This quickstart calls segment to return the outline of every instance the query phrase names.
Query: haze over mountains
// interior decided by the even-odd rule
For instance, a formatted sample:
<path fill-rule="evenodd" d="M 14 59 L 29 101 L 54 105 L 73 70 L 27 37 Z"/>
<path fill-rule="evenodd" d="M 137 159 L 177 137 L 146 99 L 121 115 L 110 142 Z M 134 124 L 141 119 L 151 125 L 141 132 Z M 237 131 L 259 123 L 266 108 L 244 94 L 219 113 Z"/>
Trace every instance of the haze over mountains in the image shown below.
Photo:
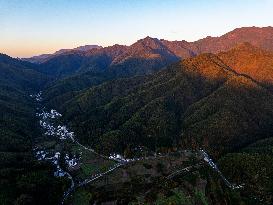
<path fill-rule="evenodd" d="M 8 179 L 0 182 L 0 198 L 8 204 L 31 200 L 31 204 L 56 204 L 63 192 L 65 181 L 55 180 L 50 174 L 53 168 L 45 164 L 34 161 L 32 150 L 35 137 L 42 135 L 35 112 L 38 106 L 55 109 L 63 114 L 58 122 L 64 123 L 73 130 L 80 143 L 108 156 L 111 153 L 119 153 L 127 157 L 134 157 L 136 148 L 143 147 L 151 152 L 168 153 L 181 149 L 199 150 L 201 148 L 206 150 L 217 160 L 225 175 L 238 184 L 244 184 L 244 189 L 224 192 L 225 188 L 222 182 L 206 168 L 198 171 L 198 179 L 206 175 L 204 184 L 204 203 L 192 193 L 195 188 L 199 189 L 201 185 L 184 178 L 167 185 L 173 187 L 179 186 L 186 187 L 192 200 L 199 200 L 198 204 L 272 204 L 273 200 L 273 155 L 272 151 L 273 123 L 273 27 L 246 27 L 236 29 L 219 37 L 207 37 L 194 42 L 161 40 L 149 37 L 139 40 L 130 46 L 116 45 L 105 47 L 94 45 L 83 46 L 73 49 L 63 49 L 57 52 L 20 60 L 0 54 L 0 81 L 1 121 L 0 144 L 1 166 L 0 177 Z M 128 193 L 127 183 L 119 182 L 118 187 L 124 192 L 117 194 L 105 183 L 96 189 L 96 200 L 90 196 L 90 203 L 129 200 L 143 200 L 133 191 Z M 154 195 L 149 195 L 147 190 L 143 199 L 146 203 L 162 194 L 168 196 L 161 186 Z M 75 149 L 66 144 L 60 145 L 47 141 L 47 147 L 62 147 L 72 155 Z M 43 101 L 35 104 L 29 95 L 43 90 Z M 74 178 L 87 169 L 80 167 L 71 172 Z M 145 176 L 142 182 L 147 185 L 155 183 Z M 46 191 L 49 186 L 54 187 L 41 198 L 37 197 Z M 148 162 L 144 167 L 148 170 L 154 170 Z M 84 188 L 84 193 L 89 193 L 91 188 Z M 103 193 L 112 193 L 111 198 Z M 156 167 L 164 173 L 164 168 Z M 153 176 L 154 172 L 148 172 Z"/>

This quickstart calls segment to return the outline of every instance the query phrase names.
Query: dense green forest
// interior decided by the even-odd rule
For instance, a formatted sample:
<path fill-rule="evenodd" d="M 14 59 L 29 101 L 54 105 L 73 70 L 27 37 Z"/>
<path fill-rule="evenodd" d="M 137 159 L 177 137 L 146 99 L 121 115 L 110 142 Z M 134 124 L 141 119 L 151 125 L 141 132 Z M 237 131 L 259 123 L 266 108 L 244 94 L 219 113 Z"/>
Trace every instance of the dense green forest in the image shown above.
<path fill-rule="evenodd" d="M 256 64 L 251 64 L 250 69 L 257 69 L 261 66 L 269 66 L 272 59 L 271 53 L 255 48 L 248 44 L 243 44 L 230 51 L 218 55 L 204 54 L 170 65 L 165 69 L 153 75 L 141 76 L 116 80 L 112 80 L 90 88 L 81 85 L 72 91 L 56 97 L 50 93 L 55 89 L 49 88 L 45 94 L 48 106 L 56 107 L 64 114 L 63 118 L 76 132 L 81 142 L 95 148 L 100 152 L 107 153 L 118 152 L 130 155 L 134 147 L 142 144 L 153 151 L 168 152 L 178 148 L 190 148 L 197 149 L 201 147 L 206 149 L 218 159 L 221 168 L 228 177 L 238 183 L 243 182 L 246 186 L 241 197 L 254 195 L 255 199 L 248 198 L 255 204 L 259 201 L 266 204 L 271 202 L 272 188 L 271 179 L 272 175 L 270 141 L 260 144 L 260 140 L 272 137 L 273 113 L 272 107 L 273 99 L 270 84 L 264 82 L 264 78 L 256 75 L 250 70 L 240 70 L 249 60 L 239 59 L 231 61 L 234 56 L 248 56 L 256 59 Z M 66 89 L 65 84 L 59 85 Z M 78 85 L 75 80 L 72 85 Z M 267 55 L 267 62 L 263 57 Z M 267 78 L 271 79 L 268 73 Z"/>
<path fill-rule="evenodd" d="M 240 204 L 272 204 L 273 198 L 273 152 L 273 115 L 272 72 L 273 54 L 263 41 L 253 41 L 256 46 L 242 42 L 243 37 L 228 43 L 224 43 L 227 38 L 208 38 L 194 43 L 165 41 L 148 37 L 128 46 L 115 45 L 103 48 L 96 48 L 86 51 L 71 50 L 51 57 L 38 65 L 0 54 L 0 204 L 59 204 L 69 183 L 66 177 L 62 178 L 54 177 L 54 167 L 48 163 L 36 160 L 33 153 L 34 141 L 44 137 L 36 114 L 38 106 L 56 110 L 63 115 L 57 122 L 64 124 L 75 133 L 76 138 L 81 144 L 107 156 L 112 153 L 118 153 L 126 157 L 134 157 L 139 147 L 146 153 L 160 153 L 167 156 L 163 161 L 150 160 L 138 162 L 121 168 L 115 173 L 89 186 L 76 190 L 67 203 L 78 204 L 89 204 L 115 200 L 122 204 Z M 233 183 L 242 185 L 244 189 L 234 190 L 227 187 L 216 172 L 196 155 L 201 148 L 207 151 L 217 163 L 224 176 Z M 91 159 L 90 154 L 85 160 L 91 165 L 71 171 L 73 177 L 82 170 L 77 179 L 81 179 L 97 168 L 92 163 L 101 162 L 97 158 Z M 187 174 L 183 174 L 165 183 L 166 178 L 174 171 L 174 164 L 180 163 L 186 167 L 197 168 Z M 29 96 L 43 90 L 43 101 L 39 105 Z M 79 147 L 63 142 L 62 146 L 71 153 Z M 178 156 L 178 163 L 172 153 L 178 154 L 182 150 L 190 150 L 189 154 Z M 241 31 L 233 31 L 232 35 L 237 32 L 244 37 Z M 225 45 L 222 49 L 213 45 Z M 102 165 L 104 171 L 108 162 Z M 213 53 L 202 53 L 208 51 Z M 255 37 L 251 36 L 250 41 Z"/>
<path fill-rule="evenodd" d="M 227 66 L 215 55 L 204 54 L 192 59 L 186 60 L 180 63 L 174 64 L 167 69 L 150 76 L 116 80 L 76 93 L 74 92 L 75 97 L 64 102 L 65 98 L 60 98 L 49 102 L 52 106 L 61 105 L 57 108 L 64 114 L 64 120 L 70 122 L 71 127 L 76 130 L 81 141 L 103 152 L 117 151 L 122 152 L 127 148 L 142 145 L 143 141 L 148 148 L 153 150 L 176 147 L 189 147 L 193 148 L 204 147 L 217 155 L 236 150 L 258 139 L 266 138 L 272 134 L 271 128 L 273 117 L 273 111 L 271 107 L 273 96 L 268 90 L 250 78 L 236 73 Z"/>
<path fill-rule="evenodd" d="M 52 167 L 46 164 L 37 163 L 32 152 L 32 141 L 36 135 L 41 135 L 35 116 L 35 105 L 29 95 L 38 90 L 48 81 L 48 78 L 34 70 L 32 65 L 16 60 L 4 55 L 0 55 L 0 111 L 0 170 L 0 204 L 55 204 L 59 203 L 60 197 L 63 193 L 62 182 L 53 177 L 52 172 Z"/>

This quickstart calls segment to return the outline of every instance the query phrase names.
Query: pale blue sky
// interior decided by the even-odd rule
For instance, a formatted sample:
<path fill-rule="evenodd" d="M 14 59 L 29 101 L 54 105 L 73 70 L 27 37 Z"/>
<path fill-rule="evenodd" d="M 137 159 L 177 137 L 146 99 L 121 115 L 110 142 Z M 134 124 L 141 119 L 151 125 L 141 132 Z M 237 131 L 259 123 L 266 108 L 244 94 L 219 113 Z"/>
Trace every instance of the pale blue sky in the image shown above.
<path fill-rule="evenodd" d="M 61 48 L 71 48 L 87 44 L 96 44 L 104 46 L 112 45 L 116 43 L 129 45 L 141 38 L 148 36 L 173 40 L 184 40 L 193 41 L 208 36 L 219 36 L 237 27 L 248 26 L 273 26 L 273 0 L 0 0 L 0 52 L 16 57 L 26 57 L 43 53 L 51 53 Z"/>

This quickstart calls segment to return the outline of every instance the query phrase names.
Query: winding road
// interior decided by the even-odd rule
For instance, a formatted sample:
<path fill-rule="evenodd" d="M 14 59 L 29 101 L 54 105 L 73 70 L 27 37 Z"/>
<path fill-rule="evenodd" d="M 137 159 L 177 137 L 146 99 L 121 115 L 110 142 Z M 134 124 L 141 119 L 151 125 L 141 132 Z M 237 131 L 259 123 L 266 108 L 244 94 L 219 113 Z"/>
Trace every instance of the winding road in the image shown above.
<path fill-rule="evenodd" d="M 52 135 L 60 138 L 65 140 L 70 139 L 74 143 L 86 150 L 93 153 L 101 158 L 114 161 L 116 164 L 110 167 L 104 172 L 99 173 L 93 176 L 75 184 L 74 180 L 71 174 L 66 171 L 62 170 L 59 165 L 59 161 L 57 164 L 55 162 L 56 167 L 61 170 L 63 174 L 62 176 L 67 176 L 71 180 L 71 184 L 67 191 L 65 192 L 61 201 L 62 205 L 70 195 L 75 189 L 86 185 L 97 180 L 102 177 L 110 173 L 123 166 L 136 161 L 145 160 L 157 159 L 166 156 L 164 155 L 158 155 L 146 157 L 129 159 L 121 158 L 109 157 L 96 152 L 95 150 L 87 147 L 79 143 L 79 142 L 75 137 L 74 133 L 69 131 L 65 126 L 59 126 L 57 127 L 52 124 L 48 123 L 48 117 L 52 120 L 56 119 L 62 115 L 55 110 L 51 110 L 50 112 L 46 112 L 42 108 L 42 114 L 35 114 L 40 117 L 40 123 L 42 127 L 45 131 L 45 135 Z M 218 168 L 217 166 L 205 151 L 201 149 L 199 152 L 205 162 L 207 162 L 210 167 L 217 172 L 225 183 L 229 188 L 234 189 L 242 188 L 242 185 L 237 186 L 229 182 L 226 178 Z M 166 178 L 171 180 L 171 178 L 184 172 L 188 172 L 194 168 L 200 166 L 200 163 L 175 171 Z M 42 101 L 42 92 L 35 95 L 30 96 L 34 98 L 36 102 L 41 103 Z"/>

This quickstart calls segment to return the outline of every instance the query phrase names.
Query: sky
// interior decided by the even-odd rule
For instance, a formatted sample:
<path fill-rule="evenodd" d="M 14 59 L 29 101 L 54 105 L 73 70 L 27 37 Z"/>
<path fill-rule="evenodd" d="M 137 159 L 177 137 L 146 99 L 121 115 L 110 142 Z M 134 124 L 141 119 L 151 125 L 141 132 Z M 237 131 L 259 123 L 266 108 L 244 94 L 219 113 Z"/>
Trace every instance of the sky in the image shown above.
<path fill-rule="evenodd" d="M 219 36 L 236 28 L 246 26 L 273 26 L 273 0 L 0 0 L 0 53 L 4 53 L 14 57 L 27 57 L 47 53 L 52 53 L 62 48 L 72 48 L 83 45 L 89 45 L 94 44 L 104 46 L 108 46 L 116 44 L 130 45 L 139 39 L 148 36 L 170 40 L 181 40 L 194 41 L 207 36 Z"/>

